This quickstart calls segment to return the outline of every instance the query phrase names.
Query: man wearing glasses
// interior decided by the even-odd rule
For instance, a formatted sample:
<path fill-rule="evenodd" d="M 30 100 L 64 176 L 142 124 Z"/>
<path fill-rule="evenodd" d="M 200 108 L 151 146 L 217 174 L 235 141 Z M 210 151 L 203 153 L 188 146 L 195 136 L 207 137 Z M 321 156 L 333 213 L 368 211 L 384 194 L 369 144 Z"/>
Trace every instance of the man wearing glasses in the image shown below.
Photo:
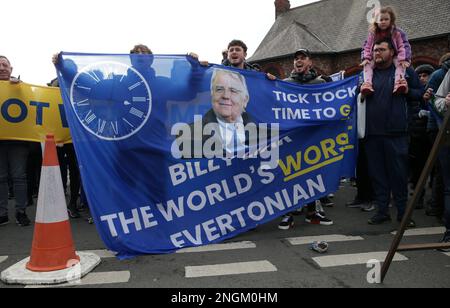
<path fill-rule="evenodd" d="M 408 137 L 407 132 L 408 124 L 407 105 L 409 101 L 420 101 L 424 92 L 417 75 L 413 69 L 408 68 L 405 77 L 399 81 L 406 87 L 405 94 L 397 95 L 393 94 L 395 75 L 395 68 L 393 61 L 395 53 L 392 43 L 388 38 L 377 41 L 373 49 L 375 64 L 373 83 L 375 92 L 366 98 L 366 134 L 367 138 L 366 145 L 366 152 L 369 168 L 369 174 L 375 194 L 374 198 L 379 211 L 367 222 L 372 225 L 377 225 L 391 220 L 389 209 L 390 198 L 392 192 L 397 210 L 397 221 L 402 221 L 405 212 L 408 194 Z M 408 227 L 414 227 L 415 223 L 411 219 L 408 223 Z M 360 89 L 370 86 L 365 83 Z"/>

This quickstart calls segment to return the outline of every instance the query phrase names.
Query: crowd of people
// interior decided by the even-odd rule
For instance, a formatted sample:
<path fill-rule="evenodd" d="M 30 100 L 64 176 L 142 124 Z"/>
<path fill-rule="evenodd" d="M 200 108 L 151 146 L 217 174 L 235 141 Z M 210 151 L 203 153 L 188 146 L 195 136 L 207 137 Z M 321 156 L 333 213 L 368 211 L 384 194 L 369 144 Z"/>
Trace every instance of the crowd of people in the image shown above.
<path fill-rule="evenodd" d="M 361 102 L 366 105 L 366 137 L 359 140 L 359 152 L 355 177 L 357 192 L 355 198 L 347 203 L 347 207 L 375 213 L 367 222 L 373 226 L 391 221 L 390 207 L 394 204 L 397 210 L 396 221 L 402 221 L 408 199 L 408 187 L 411 191 L 417 185 L 450 103 L 450 52 L 442 56 L 438 69 L 428 64 L 412 67 L 413 54 L 405 32 L 397 27 L 395 12 L 389 7 L 384 7 L 379 12 L 376 20 L 370 28 L 367 39 L 362 48 L 362 83 L 360 87 Z M 8 224 L 8 197 L 15 197 L 16 223 L 21 226 L 31 225 L 25 208 L 33 204 L 33 196 L 36 192 L 41 157 L 40 145 L 19 141 L 1 140 L 0 145 L 0 225 Z M 447 143 L 442 149 L 429 180 L 431 191 L 429 201 L 425 201 L 425 189 L 421 194 L 417 208 L 426 208 L 426 215 L 442 217 L 446 230 L 442 242 L 450 242 L 450 147 Z M 71 218 L 80 218 L 79 211 L 86 207 L 86 200 L 79 201 L 79 197 L 84 195 L 73 145 L 68 144 L 58 147 L 58 154 L 61 164 L 61 172 L 65 190 L 69 169 L 70 181 L 70 196 L 68 204 L 68 211 Z M 312 53 L 306 48 L 300 48 L 294 52 L 293 71 L 285 81 L 303 85 L 310 85 L 331 82 L 331 78 L 319 74 L 314 67 Z M 233 40 L 223 52 L 223 65 L 245 70 L 262 71 L 260 66 L 247 62 L 247 45 L 239 40 Z M 332 225 L 333 221 L 325 215 L 324 207 L 333 206 L 333 202 L 327 197 L 306 205 L 304 210 L 306 223 L 321 225 Z M 12 66 L 7 57 L 0 56 L 0 80 L 16 83 L 21 82 L 12 76 Z M 279 228 L 286 231 L 294 226 L 294 216 L 302 213 L 296 211 L 282 217 Z M 153 54 L 146 45 L 137 45 L 129 53 L 134 54 Z M 414 220 L 410 220 L 407 226 L 412 229 L 416 225 Z M 267 79 L 276 80 L 275 76 L 266 73 Z M 57 79 L 48 85 L 57 86 Z M 58 62 L 57 55 L 52 61 Z M 198 55 L 190 55 L 198 59 Z"/>

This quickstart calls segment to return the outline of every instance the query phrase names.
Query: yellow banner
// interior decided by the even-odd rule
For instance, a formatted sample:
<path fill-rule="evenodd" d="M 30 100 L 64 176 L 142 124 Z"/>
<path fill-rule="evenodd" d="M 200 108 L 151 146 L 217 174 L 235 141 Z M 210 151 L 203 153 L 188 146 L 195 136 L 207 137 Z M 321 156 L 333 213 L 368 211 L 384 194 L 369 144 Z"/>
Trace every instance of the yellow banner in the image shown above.
<path fill-rule="evenodd" d="M 16 140 L 42 142 L 45 141 L 45 136 L 50 133 L 55 135 L 56 143 L 66 143 L 71 142 L 70 132 L 67 123 L 62 100 L 59 88 L 37 86 L 25 83 L 15 84 L 5 81 L 0 81 L 0 140 Z"/>

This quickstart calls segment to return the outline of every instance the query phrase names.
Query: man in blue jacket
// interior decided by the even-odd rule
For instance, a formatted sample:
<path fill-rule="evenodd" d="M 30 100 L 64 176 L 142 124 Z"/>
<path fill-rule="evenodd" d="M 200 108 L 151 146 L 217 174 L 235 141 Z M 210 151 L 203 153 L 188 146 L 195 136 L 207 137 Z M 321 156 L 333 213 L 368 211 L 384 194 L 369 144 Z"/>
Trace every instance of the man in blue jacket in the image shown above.
<path fill-rule="evenodd" d="M 383 39 L 376 42 L 374 46 L 374 51 L 375 66 L 373 80 L 374 94 L 366 98 L 366 105 L 367 117 L 366 121 L 367 129 L 366 153 L 369 166 L 369 174 L 373 185 L 375 202 L 378 206 L 378 212 L 368 222 L 373 225 L 382 223 L 390 220 L 389 207 L 391 193 L 393 194 L 397 210 L 397 220 L 401 221 L 405 212 L 408 195 L 408 112 L 407 107 L 408 101 L 420 100 L 424 92 L 416 73 L 412 69 L 408 69 L 405 78 L 400 81 L 407 89 L 404 95 L 393 95 L 395 76 L 395 67 L 393 63 L 395 52 L 392 42 L 388 39 Z M 408 223 L 408 227 L 414 227 L 416 223 L 412 220 Z M 361 90 L 369 85 L 363 84 Z"/>

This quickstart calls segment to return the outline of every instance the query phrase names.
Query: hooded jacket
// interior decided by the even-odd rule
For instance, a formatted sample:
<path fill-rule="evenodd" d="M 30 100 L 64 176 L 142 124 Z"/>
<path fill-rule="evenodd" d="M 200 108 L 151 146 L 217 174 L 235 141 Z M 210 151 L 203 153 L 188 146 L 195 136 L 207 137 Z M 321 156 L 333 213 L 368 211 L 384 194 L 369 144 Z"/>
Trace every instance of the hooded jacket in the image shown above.
<path fill-rule="evenodd" d="M 310 69 L 307 73 L 303 74 L 300 74 L 294 71 L 292 71 L 290 77 L 289 77 L 283 80 L 285 81 L 298 84 L 311 84 L 309 85 L 316 84 L 320 84 L 328 82 L 326 78 L 327 77 L 319 76 L 318 74 L 314 69 Z"/>

